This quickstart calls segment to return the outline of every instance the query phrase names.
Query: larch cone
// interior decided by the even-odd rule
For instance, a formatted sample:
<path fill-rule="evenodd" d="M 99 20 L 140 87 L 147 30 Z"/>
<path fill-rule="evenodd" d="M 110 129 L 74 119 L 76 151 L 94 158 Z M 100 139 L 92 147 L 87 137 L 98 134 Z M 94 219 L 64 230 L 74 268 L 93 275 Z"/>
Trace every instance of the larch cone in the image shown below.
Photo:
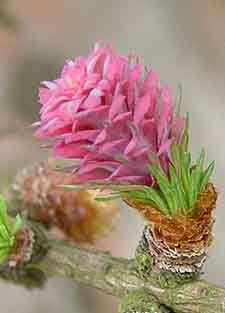
<path fill-rule="evenodd" d="M 214 223 L 213 211 L 215 207 L 217 198 L 217 192 L 213 184 L 208 183 L 200 194 L 192 215 L 171 217 L 172 218 L 167 217 L 154 208 L 141 202 L 128 199 L 125 200 L 130 206 L 135 208 L 142 213 L 149 222 L 148 226 L 145 228 L 143 236 L 148 246 L 149 252 L 153 259 L 155 265 L 161 269 L 181 273 L 191 273 L 200 271 L 206 259 L 206 251 L 212 241 L 212 227 Z"/>
<path fill-rule="evenodd" d="M 18 173 L 13 184 L 13 189 L 17 194 L 17 199 L 20 203 L 20 207 L 26 208 L 28 212 L 28 218 L 32 220 L 40 222 L 50 229 L 52 228 L 58 231 L 62 231 L 62 234 L 78 243 L 93 243 L 98 239 L 106 234 L 113 229 L 114 220 L 119 211 L 118 206 L 114 203 L 107 204 L 95 200 L 95 197 L 100 194 L 100 190 L 78 189 L 66 189 L 61 186 L 72 184 L 72 174 L 52 170 L 51 162 L 42 162 L 25 168 Z"/>

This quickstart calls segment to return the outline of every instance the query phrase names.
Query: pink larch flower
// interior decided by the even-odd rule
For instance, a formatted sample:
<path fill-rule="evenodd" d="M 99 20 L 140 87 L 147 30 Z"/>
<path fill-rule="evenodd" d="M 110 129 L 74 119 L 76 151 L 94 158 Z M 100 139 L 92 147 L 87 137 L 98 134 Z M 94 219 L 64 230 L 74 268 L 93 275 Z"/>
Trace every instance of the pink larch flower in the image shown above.
<path fill-rule="evenodd" d="M 52 82 L 42 82 L 39 92 L 41 107 L 41 121 L 33 125 L 39 126 L 35 133 L 36 137 L 53 139 L 52 145 L 55 155 L 80 160 L 79 165 L 74 168 L 74 181 L 78 183 L 100 180 L 137 184 L 151 184 L 154 180 L 147 167 L 149 160 L 148 153 L 152 152 L 158 156 L 162 168 L 166 173 L 170 160 L 170 147 L 173 140 L 180 141 L 184 126 L 184 119 L 174 114 L 173 110 L 171 90 L 168 86 L 159 87 L 159 78 L 155 71 L 151 70 L 143 74 L 137 58 L 131 55 L 126 58 L 115 53 L 110 45 L 102 46 L 98 42 L 87 58 L 79 57 L 72 61 L 67 61 L 61 73 L 60 77 Z"/>

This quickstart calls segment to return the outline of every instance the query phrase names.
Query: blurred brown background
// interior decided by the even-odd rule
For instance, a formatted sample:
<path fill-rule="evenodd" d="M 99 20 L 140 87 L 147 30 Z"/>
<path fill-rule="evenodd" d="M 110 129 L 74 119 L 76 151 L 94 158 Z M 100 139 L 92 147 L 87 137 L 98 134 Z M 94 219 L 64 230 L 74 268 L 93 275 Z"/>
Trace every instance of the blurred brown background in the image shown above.
<path fill-rule="evenodd" d="M 224 203 L 225 199 L 224 180 L 225 148 L 224 141 L 225 123 L 225 0 L 219 0 L 105 0 L 66 0 L 62 1 L 46 0 L 0 0 L 0 127 L 1 155 L 0 170 L 1 176 L 0 185 L 2 189 L 9 182 L 18 168 L 44 158 L 48 153 L 39 149 L 39 142 L 31 136 L 30 123 L 37 119 L 38 106 L 37 99 L 37 89 L 40 81 L 54 79 L 66 58 L 70 58 L 87 53 L 96 38 L 111 42 L 117 51 L 126 55 L 131 49 L 141 56 L 143 65 L 153 66 L 160 73 L 162 80 L 170 83 L 175 91 L 179 82 L 183 87 L 183 112 L 189 111 L 191 116 L 192 146 L 194 154 L 203 146 L 207 149 L 209 159 L 216 159 L 217 165 L 215 180 L 220 192 L 215 229 L 215 239 L 206 268 L 206 278 L 216 283 L 225 285 L 225 269 L 224 265 L 225 251 L 225 229 L 224 225 L 225 213 Z M 60 313 L 115 312 L 117 300 L 89 288 L 77 285 L 69 281 L 57 279 L 51 279 L 43 290 L 28 291 L 0 281 L 1 305 L 1 313 L 46 313 Z M 115 255 L 132 257 L 145 222 L 134 212 L 123 205 L 120 219 L 117 222 L 117 230 L 98 243 L 99 248 L 111 250 Z M 8 14 L 6 19 L 4 11 Z"/>

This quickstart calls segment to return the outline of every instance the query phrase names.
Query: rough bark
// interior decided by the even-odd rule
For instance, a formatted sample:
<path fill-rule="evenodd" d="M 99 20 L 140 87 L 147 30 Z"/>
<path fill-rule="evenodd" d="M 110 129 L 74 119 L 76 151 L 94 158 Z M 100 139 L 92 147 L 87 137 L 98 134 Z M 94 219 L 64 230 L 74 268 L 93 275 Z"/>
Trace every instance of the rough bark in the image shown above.
<path fill-rule="evenodd" d="M 49 250 L 41 262 L 37 263 L 30 266 L 41 271 L 46 277 L 57 276 L 67 277 L 76 281 L 84 283 L 101 290 L 106 293 L 119 297 L 123 297 L 130 293 L 143 288 L 158 299 L 160 303 L 165 305 L 177 312 L 190 313 L 220 313 L 225 312 L 225 289 L 218 287 L 203 280 L 197 280 L 190 283 L 181 284 L 173 288 L 163 288 L 159 286 L 154 276 L 149 275 L 149 277 L 144 279 L 139 276 L 133 265 L 133 261 L 122 258 L 118 258 L 112 257 L 110 253 L 83 249 L 67 242 L 51 241 Z"/>
<path fill-rule="evenodd" d="M 81 248 L 69 242 L 64 241 L 52 240 L 46 238 L 47 246 L 45 242 L 45 252 L 42 257 L 32 258 L 32 262 L 23 267 L 11 269 L 5 265 L 0 270 L 0 275 L 18 282 L 23 282 L 31 276 L 34 281 L 37 276 L 43 281 L 43 277 L 48 278 L 56 276 L 66 277 L 75 281 L 83 283 L 103 291 L 104 292 L 121 298 L 121 304 L 120 309 L 122 313 L 126 312 L 124 308 L 128 303 L 128 308 L 135 298 L 139 297 L 143 290 L 146 297 L 144 303 L 152 303 L 147 312 L 166 312 L 164 305 L 175 312 L 192 313 L 220 313 L 225 312 L 225 289 L 216 286 L 203 280 L 196 280 L 186 283 L 163 285 L 159 283 L 156 273 L 150 274 L 144 277 L 140 275 L 133 261 L 122 258 L 115 258 L 108 252 L 103 252 Z M 137 312 L 143 313 L 139 308 Z M 49 247 L 46 253 L 46 246 Z M 41 240 L 43 241 L 43 235 Z"/>

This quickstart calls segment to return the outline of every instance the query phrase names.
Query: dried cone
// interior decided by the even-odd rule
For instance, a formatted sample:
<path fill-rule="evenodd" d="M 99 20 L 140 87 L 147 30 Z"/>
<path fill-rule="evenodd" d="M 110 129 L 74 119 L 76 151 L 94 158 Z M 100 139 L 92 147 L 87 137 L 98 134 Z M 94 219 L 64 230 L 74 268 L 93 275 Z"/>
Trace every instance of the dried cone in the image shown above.
<path fill-rule="evenodd" d="M 24 207 L 28 209 L 28 214 L 30 219 L 38 221 L 49 227 L 56 226 L 72 239 L 77 242 L 93 243 L 96 239 L 105 234 L 112 229 L 112 223 L 113 219 L 118 212 L 118 208 L 115 204 L 109 203 L 105 204 L 94 200 L 99 191 L 83 189 L 79 190 L 62 188 L 60 185 L 72 183 L 72 179 L 71 174 L 53 171 L 49 162 L 44 162 L 24 169 L 18 173 L 14 183 L 13 188 L 17 193 L 19 199 Z"/>
<path fill-rule="evenodd" d="M 172 218 L 168 218 L 155 209 L 147 205 L 137 201 L 127 200 L 129 205 L 139 210 L 149 222 L 149 226 L 145 230 L 144 236 L 148 243 L 150 253 L 154 259 L 156 265 L 161 269 L 170 270 L 170 271 L 183 273 L 188 272 L 196 272 L 200 270 L 206 258 L 206 251 L 212 240 L 212 228 L 214 221 L 213 214 L 217 198 L 217 193 L 214 186 L 209 182 L 199 196 L 193 215 L 189 216 L 179 216 Z"/>

